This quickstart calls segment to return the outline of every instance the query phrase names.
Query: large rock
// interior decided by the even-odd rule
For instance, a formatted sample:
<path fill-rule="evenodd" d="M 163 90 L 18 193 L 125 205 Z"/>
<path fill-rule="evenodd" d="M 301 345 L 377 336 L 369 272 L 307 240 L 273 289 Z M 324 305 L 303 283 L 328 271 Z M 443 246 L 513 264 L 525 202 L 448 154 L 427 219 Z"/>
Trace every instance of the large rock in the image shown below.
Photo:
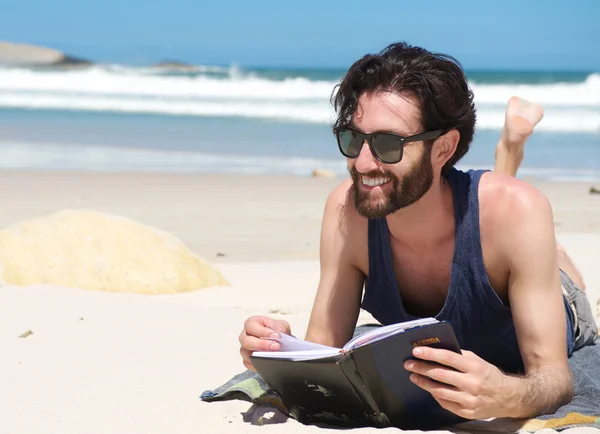
<path fill-rule="evenodd" d="M 312 171 L 312 177 L 325 178 L 332 179 L 336 178 L 336 174 L 333 170 L 317 168 Z"/>
<path fill-rule="evenodd" d="M 177 61 L 171 61 L 167 60 L 154 64 L 153 67 L 161 69 L 172 70 L 186 72 L 191 72 L 199 70 L 198 66 Z"/>
<path fill-rule="evenodd" d="M 229 284 L 220 272 L 203 259 L 193 254 L 175 236 L 125 218 L 90 210 L 65 210 L 60 212 L 28 221 L 20 222 L 0 231 L 0 278 L 2 283 L 23 286 L 35 284 L 48 284 L 113 292 L 128 292 L 144 294 L 168 294 L 190 291 L 210 286 Z"/>
<path fill-rule="evenodd" d="M 88 65 L 92 63 L 84 59 L 69 56 L 60 51 L 53 49 L 39 46 L 24 44 L 19 44 L 0 41 L 0 65 L 19 66 L 65 66 Z"/>

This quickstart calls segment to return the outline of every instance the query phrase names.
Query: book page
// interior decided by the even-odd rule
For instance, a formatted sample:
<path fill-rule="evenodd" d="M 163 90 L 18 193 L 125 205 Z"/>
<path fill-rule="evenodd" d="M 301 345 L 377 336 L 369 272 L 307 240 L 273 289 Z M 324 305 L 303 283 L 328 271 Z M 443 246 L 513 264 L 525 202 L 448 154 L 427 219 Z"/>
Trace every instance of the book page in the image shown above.
<path fill-rule="evenodd" d="M 348 351 L 370 343 L 376 342 L 390 336 L 403 332 L 408 329 L 425 325 L 436 323 L 439 321 L 434 318 L 424 318 L 415 320 L 384 326 L 358 336 L 349 341 L 344 347 L 344 350 Z"/>
<path fill-rule="evenodd" d="M 263 337 L 262 339 L 275 341 L 280 343 L 280 351 L 253 352 L 253 356 L 267 358 L 277 358 L 293 360 L 310 360 L 324 358 L 334 356 L 340 353 L 342 349 L 302 340 L 292 336 L 280 332 L 280 338 Z"/>
<path fill-rule="evenodd" d="M 255 357 L 284 359 L 296 361 L 322 359 L 335 356 L 343 350 L 330 347 L 324 347 L 327 349 L 319 349 L 299 351 L 277 351 L 259 352 L 255 352 L 251 355 Z"/>
<path fill-rule="evenodd" d="M 329 351 L 339 352 L 340 349 L 307 341 L 302 340 L 284 333 L 279 332 L 280 338 L 263 337 L 262 339 L 272 340 L 280 343 L 280 351 L 284 352 L 299 351 L 328 350 Z"/>

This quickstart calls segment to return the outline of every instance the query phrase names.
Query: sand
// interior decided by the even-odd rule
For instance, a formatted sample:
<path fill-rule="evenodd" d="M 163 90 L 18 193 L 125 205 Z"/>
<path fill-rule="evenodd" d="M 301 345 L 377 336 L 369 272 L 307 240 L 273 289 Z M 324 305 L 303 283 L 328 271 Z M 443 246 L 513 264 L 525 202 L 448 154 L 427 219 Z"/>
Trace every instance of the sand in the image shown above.
<path fill-rule="evenodd" d="M 168 296 L 117 294 L 47 286 L 0 287 L 0 433 L 144 433 L 315 432 L 325 430 L 276 417 L 264 426 L 256 424 L 260 412 L 252 411 L 250 403 L 240 401 L 205 403 L 198 398 L 204 390 L 216 387 L 243 370 L 237 338 L 244 321 L 249 315 L 262 314 L 289 320 L 294 333 L 303 337 L 319 277 L 318 240 L 323 203 L 336 180 L 287 177 L 46 173 L 2 172 L 0 176 L 0 199 L 4 205 L 0 218 L 0 226 L 66 208 L 90 208 L 120 214 L 174 233 L 194 251 L 215 263 L 233 285 Z M 583 271 L 591 300 L 600 298 L 600 250 L 600 196 L 588 195 L 589 184 L 535 182 L 549 196 L 555 210 L 557 235 Z M 361 433 L 381 430 L 359 429 Z"/>
<path fill-rule="evenodd" d="M 5 204 L 4 212 L 0 214 L 0 227 L 5 227 L 15 221 L 27 219 L 66 208 L 91 208 L 122 215 L 165 230 L 182 239 L 189 248 L 211 261 L 220 262 L 252 262 L 318 259 L 320 224 L 325 201 L 329 193 L 341 180 L 335 179 L 278 176 L 149 174 L 61 173 L 19 172 L 0 171 L 0 203 Z M 590 184 L 530 181 L 548 196 L 554 208 L 557 233 L 577 233 L 600 232 L 600 195 L 589 194 Z"/>

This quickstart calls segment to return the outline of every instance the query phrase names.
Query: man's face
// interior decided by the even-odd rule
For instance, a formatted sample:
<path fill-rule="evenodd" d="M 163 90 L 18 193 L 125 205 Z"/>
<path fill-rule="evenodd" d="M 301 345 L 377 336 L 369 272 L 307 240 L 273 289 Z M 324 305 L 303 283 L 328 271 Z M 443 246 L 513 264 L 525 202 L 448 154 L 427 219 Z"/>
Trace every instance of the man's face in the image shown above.
<path fill-rule="evenodd" d="M 422 142 L 409 143 L 405 145 L 403 157 L 399 163 L 391 165 L 381 163 L 373 156 L 366 141 L 357 159 L 348 159 L 348 166 L 353 182 L 352 191 L 357 212 L 367 218 L 376 218 L 383 217 L 418 201 L 431 187 L 434 175 L 431 160 L 431 150 Z M 408 136 L 422 132 L 419 109 L 414 100 L 408 96 L 381 92 L 376 94 L 364 95 L 360 98 L 358 107 L 353 117 L 353 127 L 363 133 L 388 132 Z"/>

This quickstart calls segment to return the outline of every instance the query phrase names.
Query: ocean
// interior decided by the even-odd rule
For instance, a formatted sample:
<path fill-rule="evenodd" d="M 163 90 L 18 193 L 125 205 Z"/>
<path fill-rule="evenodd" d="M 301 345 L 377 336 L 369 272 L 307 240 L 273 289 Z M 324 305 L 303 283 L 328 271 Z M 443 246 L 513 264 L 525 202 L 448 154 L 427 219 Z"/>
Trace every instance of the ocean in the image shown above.
<path fill-rule="evenodd" d="M 334 115 L 329 96 L 346 71 L 318 69 L 269 69 L 211 66 L 198 66 L 195 70 L 117 65 L 98 65 L 81 69 L 44 69 L 0 68 L 0 168 L 8 169 L 241 173 L 271 173 L 309 176 L 314 168 L 329 168 L 340 174 L 346 174 L 346 161 L 339 152 L 330 127 Z M 539 103 L 545 108 L 545 116 L 528 142 L 520 176 L 536 176 L 560 180 L 600 180 L 600 72 L 580 72 L 466 71 L 474 92 L 478 116 L 476 135 L 470 151 L 459 163 L 459 168 L 491 168 L 507 101 L 513 94 Z"/>

